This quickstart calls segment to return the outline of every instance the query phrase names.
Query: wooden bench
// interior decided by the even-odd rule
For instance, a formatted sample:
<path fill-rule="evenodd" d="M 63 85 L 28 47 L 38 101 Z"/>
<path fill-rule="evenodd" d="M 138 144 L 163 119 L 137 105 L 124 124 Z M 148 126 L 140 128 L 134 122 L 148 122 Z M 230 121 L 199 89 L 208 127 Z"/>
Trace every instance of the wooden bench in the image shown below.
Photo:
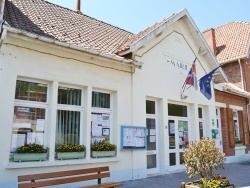
<path fill-rule="evenodd" d="M 118 182 L 115 182 L 101 183 L 101 178 L 105 178 L 110 177 L 109 166 L 106 166 L 102 167 L 84 169 L 74 170 L 55 172 L 36 174 L 24 175 L 18 176 L 18 188 L 29 188 L 40 187 L 58 185 L 84 181 L 97 179 L 97 185 L 85 186 L 84 187 L 94 188 L 95 187 L 110 188 L 120 186 L 122 186 L 122 184 Z"/>

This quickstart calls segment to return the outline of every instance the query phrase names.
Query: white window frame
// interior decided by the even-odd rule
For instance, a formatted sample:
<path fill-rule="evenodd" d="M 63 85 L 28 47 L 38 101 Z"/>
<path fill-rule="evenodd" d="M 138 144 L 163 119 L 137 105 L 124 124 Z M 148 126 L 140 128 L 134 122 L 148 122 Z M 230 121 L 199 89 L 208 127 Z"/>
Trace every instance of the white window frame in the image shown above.
<path fill-rule="evenodd" d="M 234 127 L 235 139 L 236 139 L 240 140 L 240 136 L 239 125 L 239 121 L 238 117 L 239 119 L 238 111 L 237 110 L 233 110 L 233 117 Z M 237 131 L 235 126 L 235 122 L 236 120 L 237 124 L 236 127 L 237 125 Z M 235 117 L 234 114 L 238 115 Z"/>
<path fill-rule="evenodd" d="M 82 133 L 84 128 L 83 123 L 84 104 L 84 88 L 79 86 L 72 85 L 66 84 L 60 84 L 59 82 L 57 90 L 59 90 L 59 87 L 71 88 L 72 89 L 77 89 L 81 90 L 81 102 L 79 106 L 75 105 L 59 104 L 58 103 L 58 91 L 57 94 L 56 100 L 57 106 L 57 111 L 59 110 L 70 111 L 75 111 L 80 112 L 80 128 L 79 133 L 80 131 L 79 140 L 79 144 L 82 145 L 83 145 L 83 135 Z M 56 114 L 56 122 L 57 120 L 57 113 Z M 55 127 L 56 129 L 56 126 Z"/>
<path fill-rule="evenodd" d="M 110 125 L 109 129 L 110 133 L 109 138 L 110 143 L 114 144 L 116 143 L 113 143 L 113 130 L 114 132 L 113 123 L 113 105 L 114 93 L 111 91 L 104 90 L 98 89 L 92 89 L 91 94 L 91 114 L 94 113 L 96 113 L 109 114 L 110 120 Z M 110 95 L 110 108 L 102 108 L 92 107 L 92 93 L 95 92 L 96 92 L 108 94 Z M 91 134 L 90 139 L 92 139 L 92 135 Z M 90 129 L 91 131 L 91 128 Z"/>
<path fill-rule="evenodd" d="M 160 154 L 159 149 L 159 117 L 158 113 L 159 114 L 158 110 L 159 106 L 159 102 L 157 98 L 147 97 L 145 102 L 150 101 L 154 102 L 155 106 L 155 113 L 153 114 L 148 114 L 146 111 L 146 120 L 149 119 L 154 119 L 155 121 L 155 127 L 156 135 L 155 133 L 156 139 L 156 149 L 154 150 L 146 150 L 147 154 L 145 155 L 149 155 L 154 154 L 156 155 L 156 168 L 147 169 L 147 174 L 154 174 L 159 172 L 160 165 L 159 154 Z M 149 131 L 148 129 L 147 131 Z"/>
<path fill-rule="evenodd" d="M 49 105 L 48 101 L 50 100 L 49 96 L 50 90 L 50 85 L 48 82 L 36 79 L 31 78 L 27 78 L 17 77 L 16 82 L 19 81 L 29 82 L 34 83 L 44 84 L 47 86 L 46 101 L 47 102 L 42 102 L 32 101 L 16 99 L 15 98 L 14 96 L 14 107 L 19 106 L 31 108 L 40 108 L 45 109 L 45 117 L 44 134 L 43 145 L 46 146 L 47 146 L 47 138 L 46 140 L 48 133 L 47 127 L 48 123 L 48 111 Z M 14 133 L 12 132 L 11 136 L 11 141 Z M 12 130 L 13 131 L 13 124 L 12 125 Z M 13 117 L 14 115 L 14 110 L 13 112 Z M 11 146 L 10 147 L 12 146 L 12 141 L 11 142 Z M 12 153 L 9 154 L 13 155 Z M 16 90 L 16 87 L 15 88 Z M 14 124 L 14 121 L 13 122 Z M 11 153 L 11 150 L 10 151 Z"/>
<path fill-rule="evenodd" d="M 199 123 L 202 122 L 203 130 L 203 137 L 206 137 L 206 132 L 205 127 L 204 123 L 205 125 L 204 116 L 204 107 L 200 106 L 198 106 L 198 115 Z M 200 107 L 201 111 L 202 118 L 199 117 L 199 109 Z M 199 129 L 200 131 L 200 128 Z M 199 136 L 200 138 L 200 135 Z"/>

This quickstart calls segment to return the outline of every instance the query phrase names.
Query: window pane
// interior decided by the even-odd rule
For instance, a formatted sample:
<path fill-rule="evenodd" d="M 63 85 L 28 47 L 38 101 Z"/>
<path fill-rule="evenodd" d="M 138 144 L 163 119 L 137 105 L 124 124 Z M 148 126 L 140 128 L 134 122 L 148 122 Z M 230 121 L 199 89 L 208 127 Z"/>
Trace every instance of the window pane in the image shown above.
<path fill-rule="evenodd" d="M 183 156 L 183 152 L 180 152 L 180 164 L 183 164 L 184 162 Z"/>
<path fill-rule="evenodd" d="M 169 129 L 169 149 L 175 149 L 175 121 L 173 120 L 169 120 L 169 125 L 168 123 Z"/>
<path fill-rule="evenodd" d="M 157 162 L 156 159 L 156 154 L 151 154 L 153 155 L 147 155 L 147 169 L 154 168 L 156 168 L 157 164 L 155 163 Z"/>
<path fill-rule="evenodd" d="M 156 129 L 155 124 L 156 124 L 155 119 L 151 119 L 147 118 L 146 121 L 146 127 L 148 132 L 147 139 L 147 150 L 156 150 L 156 138 L 155 141 L 150 140 L 150 137 L 156 137 L 156 134 L 152 134 L 151 131 L 151 130 L 155 130 Z"/>
<path fill-rule="evenodd" d="M 12 140 L 11 151 L 16 151 L 17 147 L 32 143 L 35 143 L 43 145 L 44 143 L 45 120 L 45 109 L 39 108 L 28 107 L 20 106 L 15 106 L 14 108 L 14 112 L 13 131 Z"/>
<path fill-rule="evenodd" d="M 80 112 L 74 111 L 70 111 L 58 110 L 57 112 L 57 116 L 56 135 L 56 146 L 66 143 L 69 144 L 79 144 L 80 123 Z"/>
<path fill-rule="evenodd" d="M 110 108 L 110 94 L 97 92 L 92 92 L 92 107 L 105 108 Z"/>
<path fill-rule="evenodd" d="M 201 140 L 204 134 L 203 133 L 203 122 L 199 122 L 199 130 L 200 138 Z M 217 121 L 218 121 L 218 120 L 217 119 Z"/>
<path fill-rule="evenodd" d="M 80 106 L 81 104 L 81 90 L 77 89 L 67 88 L 63 87 L 59 87 L 58 90 L 58 104 L 76 105 Z"/>
<path fill-rule="evenodd" d="M 155 114 L 155 102 L 153 101 L 148 101 L 147 99 L 146 104 L 146 113 L 149 114 Z"/>
<path fill-rule="evenodd" d="M 202 108 L 198 108 L 198 112 L 199 118 L 202 118 Z"/>
<path fill-rule="evenodd" d="M 178 122 L 178 127 L 179 133 L 178 131 L 179 139 L 179 147 L 180 149 L 184 147 L 188 147 L 187 146 L 189 142 L 188 127 L 188 121 L 184 121 L 180 120 Z"/>
<path fill-rule="evenodd" d="M 168 104 L 168 115 L 171 116 L 187 117 L 187 106 L 172 104 Z"/>
<path fill-rule="evenodd" d="M 237 112 L 233 112 L 233 118 L 237 118 L 238 116 L 237 117 Z"/>
<path fill-rule="evenodd" d="M 170 162 L 170 166 L 172 166 L 176 165 L 176 154 L 174 153 L 169 153 L 169 157 L 170 161 L 168 162 Z"/>
<path fill-rule="evenodd" d="M 39 83 L 28 82 L 17 80 L 16 84 L 15 99 L 31 101 L 46 102 L 47 96 L 47 85 Z"/>
<path fill-rule="evenodd" d="M 103 143 L 105 142 L 110 143 L 110 114 L 104 113 L 92 113 L 91 116 L 91 142 L 92 146 L 94 144 Z"/>

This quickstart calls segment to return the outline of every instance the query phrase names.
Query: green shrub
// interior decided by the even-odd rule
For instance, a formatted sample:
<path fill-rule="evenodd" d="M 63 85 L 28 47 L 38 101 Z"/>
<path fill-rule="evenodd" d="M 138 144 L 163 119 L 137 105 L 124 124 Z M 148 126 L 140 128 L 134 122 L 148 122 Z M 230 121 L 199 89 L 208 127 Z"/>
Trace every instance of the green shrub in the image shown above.
<path fill-rule="evenodd" d="M 48 148 L 44 148 L 44 146 L 42 145 L 37 144 L 33 143 L 34 144 L 30 144 L 23 146 L 22 146 L 18 148 L 17 147 L 16 153 L 46 153 L 48 150 Z"/>
<path fill-rule="evenodd" d="M 102 144 L 97 144 L 91 145 L 91 151 L 114 151 L 116 149 L 116 145 L 108 143 L 100 143 Z"/>
<path fill-rule="evenodd" d="M 191 141 L 188 146 L 188 147 L 184 149 L 183 160 L 184 158 L 184 164 L 186 168 L 186 172 L 189 176 L 191 178 L 196 176 L 199 175 L 203 178 L 206 177 L 212 177 L 213 175 L 213 169 L 224 168 L 222 163 L 226 160 L 225 158 L 225 154 L 221 152 L 217 147 L 216 149 L 215 141 L 208 138 L 203 138 L 199 141 L 193 142 Z"/>
<path fill-rule="evenodd" d="M 66 144 L 67 143 L 60 145 L 56 147 L 56 152 L 81 152 L 85 151 L 85 147 L 86 146 L 82 145 L 74 144 L 76 145 Z"/>

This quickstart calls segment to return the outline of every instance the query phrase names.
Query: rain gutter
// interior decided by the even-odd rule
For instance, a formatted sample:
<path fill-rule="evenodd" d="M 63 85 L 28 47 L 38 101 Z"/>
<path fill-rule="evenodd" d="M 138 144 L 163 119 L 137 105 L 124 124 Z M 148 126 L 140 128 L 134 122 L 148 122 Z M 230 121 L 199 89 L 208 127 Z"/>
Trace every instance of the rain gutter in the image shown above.
<path fill-rule="evenodd" d="M 44 42 L 51 43 L 55 44 L 56 45 L 72 49 L 77 50 L 91 54 L 95 55 L 112 60 L 114 60 L 120 64 L 135 68 L 139 68 L 140 69 L 142 67 L 143 63 L 132 59 L 127 59 L 116 55 L 105 53 L 90 49 L 82 47 L 77 46 L 72 44 L 70 44 L 53 39 L 45 37 L 35 34 L 29 32 L 4 25 L 3 24 L 3 29 L 5 29 L 9 32 L 26 36 L 30 38 L 37 39 Z"/>

